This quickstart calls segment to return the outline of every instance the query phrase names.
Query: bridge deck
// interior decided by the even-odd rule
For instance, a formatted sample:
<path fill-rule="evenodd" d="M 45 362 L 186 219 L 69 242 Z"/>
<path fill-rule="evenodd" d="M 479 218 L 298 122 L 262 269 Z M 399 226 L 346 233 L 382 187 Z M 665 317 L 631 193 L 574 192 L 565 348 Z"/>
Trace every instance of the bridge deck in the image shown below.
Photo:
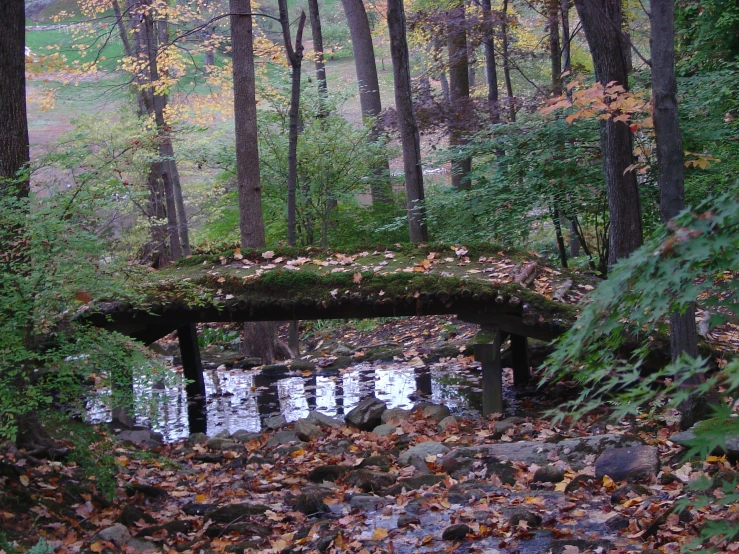
<path fill-rule="evenodd" d="M 274 321 L 453 314 L 487 328 L 489 349 L 480 348 L 479 358 L 483 361 L 483 377 L 491 373 L 484 368 L 500 366 L 499 355 L 490 354 L 489 347 L 499 351 L 502 337 L 511 336 L 514 345 L 516 374 L 522 381 L 528 374 L 525 337 L 548 341 L 556 338 L 574 322 L 577 314 L 576 305 L 595 284 L 591 278 L 543 264 L 528 253 L 507 253 L 454 246 L 396 245 L 388 249 L 376 249 L 346 254 L 321 250 L 231 251 L 218 255 L 194 256 L 169 269 L 152 273 L 149 280 L 148 301 L 137 306 L 125 301 L 101 302 L 82 316 L 89 323 L 131 336 L 148 344 L 176 330 L 179 334 L 186 376 L 195 382 L 187 389 L 194 397 L 203 393 L 202 374 L 194 324 L 200 322 Z M 518 285 L 525 268 L 533 268 L 533 262 L 538 262 L 528 279 Z M 485 381 L 498 380 L 499 367 Z M 490 405 L 499 411 L 501 407 L 497 401 Z"/>

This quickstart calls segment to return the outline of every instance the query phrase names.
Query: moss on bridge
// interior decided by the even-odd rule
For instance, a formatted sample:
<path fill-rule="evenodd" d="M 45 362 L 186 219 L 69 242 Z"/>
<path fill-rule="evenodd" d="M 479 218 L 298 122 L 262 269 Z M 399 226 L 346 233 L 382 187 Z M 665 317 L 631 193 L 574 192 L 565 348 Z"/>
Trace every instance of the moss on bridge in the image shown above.
<path fill-rule="evenodd" d="M 557 319 L 566 324 L 572 323 L 577 315 L 575 303 L 596 284 L 593 278 L 548 265 L 530 253 L 518 251 L 503 251 L 493 246 L 465 247 L 441 244 L 419 245 L 397 244 L 389 247 L 375 246 L 360 250 L 336 252 L 332 250 L 288 248 L 241 251 L 232 249 L 216 253 L 203 253 L 179 261 L 172 268 L 150 273 L 147 294 L 152 303 L 163 305 L 221 305 L 225 309 L 240 303 L 282 305 L 299 302 L 327 305 L 346 297 L 379 302 L 405 301 L 415 297 L 420 302 L 435 301 L 452 306 L 461 298 L 503 302 L 520 306 L 546 320 Z M 530 261 L 537 261 L 540 267 L 530 289 L 513 283 L 512 276 L 518 268 Z M 568 278 L 574 282 L 566 303 L 552 301 L 551 296 Z"/>

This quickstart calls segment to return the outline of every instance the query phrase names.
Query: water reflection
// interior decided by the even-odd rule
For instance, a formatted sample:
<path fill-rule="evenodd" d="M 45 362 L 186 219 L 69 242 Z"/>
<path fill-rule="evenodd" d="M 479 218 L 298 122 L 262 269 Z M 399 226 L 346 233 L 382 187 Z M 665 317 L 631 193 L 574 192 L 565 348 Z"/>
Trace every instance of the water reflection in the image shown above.
<path fill-rule="evenodd" d="M 205 372 L 206 404 L 203 416 L 208 435 L 212 436 L 226 429 L 232 433 L 238 430 L 257 432 L 261 430 L 264 418 L 282 413 L 289 422 L 307 416 L 310 410 L 317 410 L 332 417 L 341 418 L 363 398 L 371 394 L 386 402 L 389 408 L 411 408 L 419 399 L 445 403 L 452 411 L 480 410 L 479 370 L 467 368 L 457 363 L 439 363 L 420 368 L 401 363 L 375 363 L 357 364 L 339 372 L 286 373 L 266 375 L 257 370 L 214 370 Z M 188 416 L 188 403 L 184 387 L 180 384 L 153 391 L 159 406 L 156 414 L 137 414 L 137 422 L 146 425 L 163 434 L 166 441 L 171 442 L 186 438 L 191 431 L 191 423 L 197 411 L 191 408 Z M 110 416 L 98 407 L 88 412 L 90 419 L 100 421 Z M 145 390 L 137 387 L 139 395 Z"/>

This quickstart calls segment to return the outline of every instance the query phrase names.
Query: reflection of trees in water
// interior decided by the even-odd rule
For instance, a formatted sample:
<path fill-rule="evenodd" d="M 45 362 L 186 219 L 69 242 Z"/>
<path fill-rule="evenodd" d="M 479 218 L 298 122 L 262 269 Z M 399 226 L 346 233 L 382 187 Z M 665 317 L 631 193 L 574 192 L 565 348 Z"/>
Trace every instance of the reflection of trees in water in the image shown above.
<path fill-rule="evenodd" d="M 434 368 L 429 375 L 434 390 L 433 395 L 434 400 L 443 401 L 450 407 L 470 408 L 476 410 L 482 410 L 482 398 L 480 388 L 481 384 L 479 375 L 467 371 L 458 367 L 446 367 L 444 368 Z"/>

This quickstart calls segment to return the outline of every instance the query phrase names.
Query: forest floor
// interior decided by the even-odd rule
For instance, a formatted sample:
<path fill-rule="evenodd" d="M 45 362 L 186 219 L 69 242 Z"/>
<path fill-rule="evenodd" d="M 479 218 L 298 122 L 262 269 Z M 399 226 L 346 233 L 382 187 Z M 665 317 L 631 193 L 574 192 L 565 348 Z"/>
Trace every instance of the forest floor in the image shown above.
<path fill-rule="evenodd" d="M 514 417 L 495 416 L 490 418 L 450 413 L 445 407 L 421 401 L 414 410 L 386 410 L 377 399 L 366 399 L 343 422 L 312 412 L 306 419 L 288 423 L 278 418 L 266 420 L 263 432 L 225 432 L 213 437 L 193 435 L 185 442 L 163 444 L 148 430 L 125 432 L 115 437 L 102 425 L 87 449 L 78 445 L 75 454 L 61 461 L 39 461 L 6 445 L 0 456 L 0 551 L 21 553 L 44 537 L 47 552 L 308 552 L 399 553 L 432 552 L 529 553 L 632 552 L 675 553 L 711 522 L 738 522 L 739 508 L 719 501 L 737 489 L 736 458 L 711 456 L 704 460 L 684 460 L 684 449 L 670 438 L 678 431 L 677 414 L 669 413 L 655 421 L 645 417 L 609 422 L 606 409 L 577 422 L 554 423 L 547 413 L 574 391 L 570 382 L 539 389 L 526 389 L 516 393 L 519 409 Z M 321 352 L 340 345 L 397 342 L 423 360 L 422 345 L 442 339 L 459 346 L 459 362 L 472 364 L 463 347 L 475 330 L 448 318 L 404 318 L 362 328 L 355 322 L 312 330 L 306 345 Z M 725 486 L 708 490 L 710 502 L 697 502 L 688 484 L 702 476 L 720 474 Z M 719 551 L 739 552 L 739 542 L 719 544 Z M 678 500 L 692 498 L 687 509 L 677 508 Z M 75 434 L 65 438 L 74 449 Z"/>

